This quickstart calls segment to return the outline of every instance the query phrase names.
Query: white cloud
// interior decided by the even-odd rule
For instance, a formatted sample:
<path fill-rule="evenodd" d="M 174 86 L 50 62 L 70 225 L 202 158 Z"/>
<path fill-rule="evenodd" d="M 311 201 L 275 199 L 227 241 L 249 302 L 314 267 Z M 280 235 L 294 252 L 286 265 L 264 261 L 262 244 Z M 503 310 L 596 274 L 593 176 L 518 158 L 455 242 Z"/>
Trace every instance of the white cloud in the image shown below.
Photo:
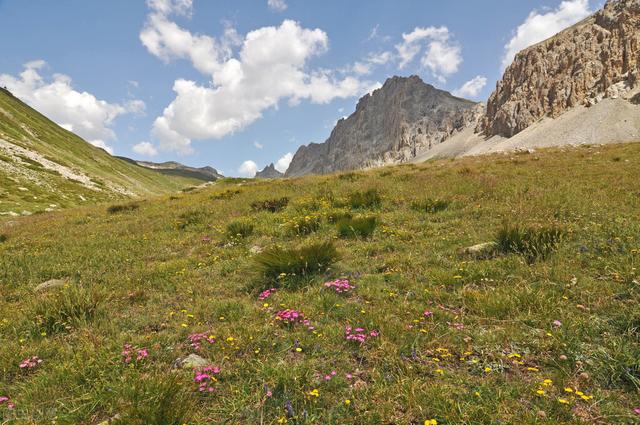
<path fill-rule="evenodd" d="M 268 5 L 271 9 L 279 11 L 283 11 L 287 9 L 287 5 L 285 1 L 286 0 L 268 0 Z"/>
<path fill-rule="evenodd" d="M 192 5 L 192 0 L 147 0 L 147 6 L 154 11 L 164 15 L 174 14 L 186 16 L 188 17 L 191 16 L 193 6 Z"/>
<path fill-rule="evenodd" d="M 399 62 L 399 68 L 402 69 L 410 63 L 422 52 L 421 64 L 425 69 L 429 69 L 435 78 L 444 83 L 449 76 L 457 72 L 463 60 L 462 57 L 461 47 L 453 39 L 448 27 L 442 26 L 440 27 L 426 27 L 428 28 L 417 27 L 410 33 L 402 33 L 403 41 L 395 46 Z"/>
<path fill-rule="evenodd" d="M 129 101 L 128 101 L 125 106 L 126 110 L 131 113 L 139 115 L 144 115 L 146 111 L 146 105 L 144 101 L 138 99 L 134 99 Z"/>
<path fill-rule="evenodd" d="M 253 145 L 258 149 L 263 149 L 264 147 L 265 146 L 257 141 L 254 141 Z"/>
<path fill-rule="evenodd" d="M 248 177 L 254 177 L 258 170 L 258 166 L 255 162 L 251 160 L 247 160 L 242 163 L 238 170 L 238 172 L 241 176 Z"/>
<path fill-rule="evenodd" d="M 111 127 L 116 117 L 129 113 L 140 113 L 144 111 L 144 102 L 137 100 L 132 100 L 124 105 L 110 103 L 104 100 L 99 100 L 92 94 L 85 91 L 78 91 L 73 87 L 71 77 L 61 74 L 54 74 L 49 81 L 39 73 L 47 65 L 43 60 L 27 62 L 24 66 L 24 71 L 17 77 L 6 74 L 0 74 L 0 86 L 5 86 L 16 96 L 64 128 L 77 134 L 93 144 L 113 154 L 113 149 L 107 145 L 105 141 L 117 139 Z"/>
<path fill-rule="evenodd" d="M 502 69 L 506 69 L 510 64 L 518 52 L 530 46 L 540 42 L 556 34 L 566 28 L 578 22 L 594 12 L 589 8 L 589 0 L 567 0 L 561 2 L 559 6 L 555 9 L 546 13 L 541 13 L 535 10 L 531 12 L 525 21 L 517 28 L 513 37 L 505 46 L 505 52 L 502 63 Z"/>
<path fill-rule="evenodd" d="M 148 142 L 141 142 L 133 146 L 133 151 L 141 155 L 146 156 L 152 157 L 157 155 L 158 151 L 154 145 Z"/>
<path fill-rule="evenodd" d="M 114 149 L 110 146 L 108 145 L 102 140 L 96 139 L 98 140 L 88 140 L 89 143 L 94 146 L 100 148 L 104 150 L 111 155 L 115 154 L 114 153 Z"/>
<path fill-rule="evenodd" d="M 455 96 L 466 98 L 474 98 L 478 96 L 483 88 L 485 87 L 487 82 L 487 78 L 483 76 L 477 76 L 463 84 L 463 86 L 455 90 L 451 93 Z"/>
<path fill-rule="evenodd" d="M 263 27 L 250 32 L 243 37 L 231 28 L 226 28 L 223 36 L 217 39 L 206 35 L 195 35 L 171 22 L 162 7 L 154 8 L 140 35 L 141 40 L 150 53 L 166 61 L 176 58 L 188 59 L 195 68 L 211 80 L 209 84 L 202 85 L 194 81 L 179 79 L 174 82 L 175 99 L 155 121 L 152 134 L 160 140 L 160 149 L 177 151 L 184 154 L 192 153 L 191 140 L 219 139 L 242 129 L 261 118 L 263 111 L 277 106 L 281 100 L 287 99 L 292 106 L 305 99 L 315 103 L 327 103 L 336 98 L 352 97 L 363 93 L 371 86 L 372 82 L 362 82 L 355 76 L 336 77 L 332 70 L 308 70 L 307 63 L 312 58 L 328 51 L 328 37 L 321 29 L 303 29 L 297 21 L 285 20 L 279 27 Z"/>
<path fill-rule="evenodd" d="M 293 158 L 293 154 L 291 153 L 287 153 L 276 162 L 275 165 L 276 170 L 280 171 L 281 173 L 285 173 L 289 166 Z"/>

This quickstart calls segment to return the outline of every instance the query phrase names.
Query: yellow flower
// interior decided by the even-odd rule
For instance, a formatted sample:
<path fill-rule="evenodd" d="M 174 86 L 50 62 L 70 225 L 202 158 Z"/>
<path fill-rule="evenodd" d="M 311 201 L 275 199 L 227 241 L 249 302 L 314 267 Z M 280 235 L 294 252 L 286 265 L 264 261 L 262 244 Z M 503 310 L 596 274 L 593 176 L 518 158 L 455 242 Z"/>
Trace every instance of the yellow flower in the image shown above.
<path fill-rule="evenodd" d="M 319 398 L 319 393 L 318 389 L 313 389 L 313 390 L 309 392 L 309 395 L 317 398 L 318 396 Z"/>
<path fill-rule="evenodd" d="M 297 352 L 302 352 L 303 351 L 302 348 L 298 347 L 294 350 Z"/>
<path fill-rule="evenodd" d="M 489 367 L 485 367 L 484 371 L 487 373 L 489 373 L 493 370 Z"/>
<path fill-rule="evenodd" d="M 558 398 L 558 402 L 562 404 L 569 404 L 569 401 L 566 399 L 562 398 Z"/>
<path fill-rule="evenodd" d="M 437 425 L 437 420 L 435 419 L 428 419 L 424 421 L 424 425 Z"/>
<path fill-rule="evenodd" d="M 573 389 L 569 387 L 565 388 L 564 387 L 564 391 L 568 393 L 572 393 L 573 391 Z"/>
<path fill-rule="evenodd" d="M 538 389 L 536 392 L 537 394 L 542 396 L 543 395 L 545 394 L 545 391 L 541 389 Z"/>
<path fill-rule="evenodd" d="M 351 400 L 349 399 L 347 399 L 344 401 L 345 405 L 349 406 L 351 404 Z"/>
<path fill-rule="evenodd" d="M 539 372 L 539 369 L 534 367 L 528 367 L 527 370 L 533 372 Z"/>

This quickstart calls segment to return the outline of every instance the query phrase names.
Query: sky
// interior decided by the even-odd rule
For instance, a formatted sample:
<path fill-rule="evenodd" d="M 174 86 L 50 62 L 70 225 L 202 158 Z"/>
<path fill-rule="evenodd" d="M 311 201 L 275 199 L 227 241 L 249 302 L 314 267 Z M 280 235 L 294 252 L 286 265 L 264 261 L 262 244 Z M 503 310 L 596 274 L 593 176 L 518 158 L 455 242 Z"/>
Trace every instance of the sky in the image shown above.
<path fill-rule="evenodd" d="M 391 76 L 419 75 L 425 82 L 471 100 L 485 101 L 517 51 L 547 38 L 582 19 L 602 6 L 603 0 L 392 0 L 27 0 L 0 0 L 0 84 L 54 121 L 114 155 L 157 162 L 173 160 L 194 166 L 213 166 L 227 176 L 250 176 L 272 162 L 283 172 L 300 144 L 325 142 L 338 119 L 352 114 L 359 98 L 381 86 Z"/>

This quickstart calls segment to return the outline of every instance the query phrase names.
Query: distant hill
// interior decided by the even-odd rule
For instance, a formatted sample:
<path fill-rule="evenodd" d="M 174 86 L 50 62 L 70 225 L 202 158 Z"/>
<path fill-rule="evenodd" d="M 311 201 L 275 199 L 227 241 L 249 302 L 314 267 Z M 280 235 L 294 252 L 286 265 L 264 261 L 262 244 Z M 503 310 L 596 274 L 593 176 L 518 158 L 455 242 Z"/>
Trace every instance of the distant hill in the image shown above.
<path fill-rule="evenodd" d="M 168 176 L 181 177 L 205 181 L 206 182 L 213 181 L 225 177 L 214 168 L 208 166 L 199 168 L 187 166 L 174 161 L 170 161 L 161 163 L 157 163 L 146 161 L 139 161 L 124 157 L 117 157 L 120 159 L 155 171 Z"/>
<path fill-rule="evenodd" d="M 182 175 L 170 175 L 152 170 L 112 156 L 103 150 L 93 146 L 74 134 L 62 128 L 12 95 L 8 90 L 0 89 L 0 215 L 25 214 L 95 202 L 161 194 L 179 190 L 187 186 L 201 183 L 203 179 Z"/>
<path fill-rule="evenodd" d="M 280 178 L 284 177 L 284 174 L 277 170 L 272 162 L 270 165 L 266 166 L 263 170 L 256 173 L 255 178 L 258 179 L 267 179 Z"/>

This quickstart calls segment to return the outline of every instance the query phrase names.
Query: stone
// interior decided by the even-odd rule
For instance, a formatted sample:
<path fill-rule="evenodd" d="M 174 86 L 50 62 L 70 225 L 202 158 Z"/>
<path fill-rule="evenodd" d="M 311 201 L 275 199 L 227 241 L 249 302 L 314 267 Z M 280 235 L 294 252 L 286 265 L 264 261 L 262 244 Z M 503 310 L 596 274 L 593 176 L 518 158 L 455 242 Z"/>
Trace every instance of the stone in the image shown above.
<path fill-rule="evenodd" d="M 250 252 L 253 254 L 258 254 L 262 252 L 263 252 L 264 249 L 262 247 L 255 245 L 250 248 Z"/>
<path fill-rule="evenodd" d="M 116 415 L 106 420 L 99 423 L 98 425 L 107 425 L 115 423 L 121 420 L 121 418 L 120 414 L 116 414 Z"/>
<path fill-rule="evenodd" d="M 581 105 L 593 106 L 605 98 L 623 98 L 632 102 L 640 87 L 640 2 L 636 0 L 609 0 L 602 10 L 551 38 L 528 48 L 517 54 L 513 62 L 505 71 L 504 76 L 487 102 L 486 111 L 475 129 L 488 137 L 497 136 L 512 137 L 545 117 L 556 118 L 571 108 Z"/>
<path fill-rule="evenodd" d="M 210 365 L 211 363 L 207 359 L 195 354 L 191 354 L 183 358 L 179 358 L 175 360 L 172 366 L 173 369 L 193 369 L 202 368 Z"/>
<path fill-rule="evenodd" d="M 474 126 L 484 110 L 484 105 L 456 97 L 447 92 L 426 84 L 417 76 L 406 77 L 393 77 L 387 80 L 381 88 L 361 98 L 353 114 L 338 121 L 329 138 L 322 144 L 313 143 L 299 148 L 284 176 L 293 177 L 310 174 L 325 174 L 341 171 L 355 170 L 405 162 L 416 156 L 417 152 L 432 148 L 445 140 L 450 136 L 468 126 Z"/>
<path fill-rule="evenodd" d="M 48 281 L 42 283 L 36 286 L 34 290 L 37 292 L 40 292 L 48 290 L 54 288 L 59 288 L 69 284 L 70 280 L 69 278 L 65 278 L 61 279 L 52 279 Z"/>
<path fill-rule="evenodd" d="M 475 258 L 489 258 L 495 255 L 497 248 L 497 242 L 487 242 L 468 247 L 461 250 L 460 254 L 463 256 L 469 256 Z"/>

